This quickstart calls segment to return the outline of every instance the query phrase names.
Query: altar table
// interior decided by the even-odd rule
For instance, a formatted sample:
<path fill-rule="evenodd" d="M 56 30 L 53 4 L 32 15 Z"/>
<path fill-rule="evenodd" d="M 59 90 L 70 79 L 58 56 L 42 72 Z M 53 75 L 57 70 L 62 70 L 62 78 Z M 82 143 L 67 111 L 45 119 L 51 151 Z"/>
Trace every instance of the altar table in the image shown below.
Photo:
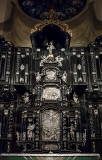
<path fill-rule="evenodd" d="M 99 160 L 100 156 L 99 154 L 51 154 L 53 153 L 49 154 L 28 154 L 24 153 L 26 154 L 1 154 L 0 156 L 0 160 Z"/>

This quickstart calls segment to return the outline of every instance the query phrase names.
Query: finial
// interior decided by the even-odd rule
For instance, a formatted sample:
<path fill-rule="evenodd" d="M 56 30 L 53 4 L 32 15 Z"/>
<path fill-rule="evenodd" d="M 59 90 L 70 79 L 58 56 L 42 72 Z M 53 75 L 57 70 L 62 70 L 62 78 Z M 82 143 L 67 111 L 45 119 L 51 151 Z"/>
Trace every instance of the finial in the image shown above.
<path fill-rule="evenodd" d="M 56 19 L 57 15 L 53 8 L 51 9 L 50 10 L 48 14 L 49 19 L 52 20 Z"/>

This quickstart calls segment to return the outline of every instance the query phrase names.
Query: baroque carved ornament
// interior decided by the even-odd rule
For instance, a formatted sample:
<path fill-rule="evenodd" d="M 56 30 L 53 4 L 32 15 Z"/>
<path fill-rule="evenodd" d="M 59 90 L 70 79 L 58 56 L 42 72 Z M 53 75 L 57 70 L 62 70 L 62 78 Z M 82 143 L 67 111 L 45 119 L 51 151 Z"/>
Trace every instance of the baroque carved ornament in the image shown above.
<path fill-rule="evenodd" d="M 42 22 L 35 25 L 33 29 L 31 29 L 31 34 L 37 31 L 41 31 L 46 25 L 52 24 L 56 25 L 61 28 L 61 30 L 66 32 L 69 33 L 69 34 L 72 38 L 72 33 L 71 28 L 70 30 L 68 24 L 66 24 L 61 21 L 57 19 L 56 18 L 56 13 L 52 8 L 49 12 L 49 19 L 46 19 L 42 21 Z"/>

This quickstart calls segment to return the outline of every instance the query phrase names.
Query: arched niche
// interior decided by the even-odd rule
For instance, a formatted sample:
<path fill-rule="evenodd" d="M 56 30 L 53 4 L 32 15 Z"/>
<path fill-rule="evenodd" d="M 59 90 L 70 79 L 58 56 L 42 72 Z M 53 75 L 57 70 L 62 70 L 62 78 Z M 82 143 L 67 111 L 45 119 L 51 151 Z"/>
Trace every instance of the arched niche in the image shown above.
<path fill-rule="evenodd" d="M 32 47 L 36 49 L 36 48 L 40 48 L 44 49 L 46 45 L 46 43 L 48 43 L 52 41 L 53 41 L 53 43 L 56 49 L 65 48 L 65 49 L 69 48 L 70 44 L 70 40 L 71 38 L 70 34 L 65 31 L 61 30 L 61 28 L 57 25 L 53 24 L 49 24 L 45 26 L 44 26 L 42 30 L 40 31 L 33 32 L 30 37 L 31 39 Z"/>

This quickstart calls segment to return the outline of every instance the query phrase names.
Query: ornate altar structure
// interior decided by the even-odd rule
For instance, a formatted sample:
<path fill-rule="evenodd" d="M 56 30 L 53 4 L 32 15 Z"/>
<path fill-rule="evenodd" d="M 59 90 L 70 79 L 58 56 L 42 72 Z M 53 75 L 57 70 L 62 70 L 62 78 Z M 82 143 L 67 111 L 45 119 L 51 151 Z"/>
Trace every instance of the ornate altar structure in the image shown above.
<path fill-rule="evenodd" d="M 56 153 L 98 153 L 102 154 L 102 82 L 102 36 L 97 37 L 95 41 L 86 47 L 70 47 L 71 32 L 68 26 L 53 18 L 54 14 L 52 18 L 51 15 L 48 20 L 44 20 L 41 24 L 36 25 L 32 31 L 30 36 L 32 44 L 32 48 L 22 47 L 14 47 L 11 43 L 6 41 L 1 35 L 0 40 L 0 152 L 3 153 L 47 153 L 51 152 Z"/>

